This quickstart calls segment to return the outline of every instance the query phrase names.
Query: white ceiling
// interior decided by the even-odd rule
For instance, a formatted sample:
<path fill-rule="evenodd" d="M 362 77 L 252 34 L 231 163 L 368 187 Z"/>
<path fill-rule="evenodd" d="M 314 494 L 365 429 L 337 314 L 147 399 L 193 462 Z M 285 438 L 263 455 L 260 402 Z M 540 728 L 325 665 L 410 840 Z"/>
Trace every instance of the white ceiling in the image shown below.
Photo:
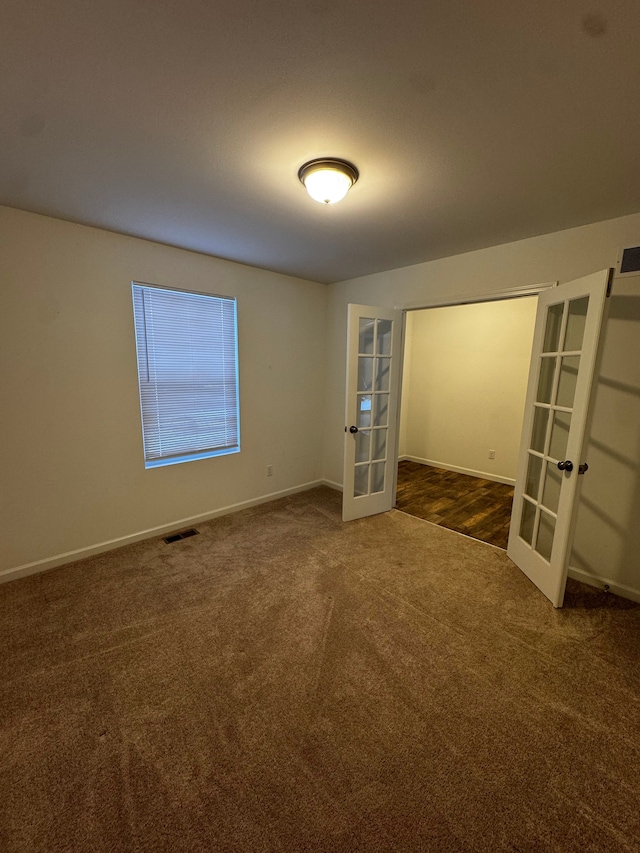
<path fill-rule="evenodd" d="M 0 8 L 0 203 L 130 234 L 326 283 L 640 211 L 640 5 L 634 0 L 351 0 L 5 0 Z M 326 208 L 309 199 L 296 176 L 301 163 L 319 156 L 343 157 L 357 164 L 361 178 L 343 202 Z"/>

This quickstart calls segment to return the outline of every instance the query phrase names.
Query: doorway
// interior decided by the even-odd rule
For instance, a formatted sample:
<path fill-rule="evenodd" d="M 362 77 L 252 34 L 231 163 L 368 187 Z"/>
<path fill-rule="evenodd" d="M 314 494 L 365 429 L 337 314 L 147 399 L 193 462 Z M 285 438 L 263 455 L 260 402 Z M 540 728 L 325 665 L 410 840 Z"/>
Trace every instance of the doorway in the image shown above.
<path fill-rule="evenodd" d="M 485 297 L 484 303 L 539 295 L 531 351 L 507 554 L 555 607 L 562 607 L 580 490 L 579 476 L 587 473 L 588 465 L 584 459 L 589 427 L 591 393 L 600 353 L 601 331 L 606 316 L 614 269 L 606 269 L 563 284 L 549 284 Z M 462 298 L 433 305 L 399 306 L 393 309 L 348 303 L 346 414 L 343 477 L 343 522 L 385 511 L 395 506 L 400 412 L 400 356 L 405 344 L 400 332 L 408 310 L 477 304 L 477 300 Z M 480 416 L 489 410 L 487 393 L 474 402 L 465 396 L 461 422 L 468 440 Z M 443 364 L 454 361 L 458 348 L 444 345 L 437 354 Z M 474 369 L 492 337 L 485 330 L 473 361 Z M 503 363 L 513 363 L 512 350 L 503 353 Z M 490 386 L 502 393 L 505 389 L 491 377 Z M 489 460 L 497 458 L 494 450 L 489 449 Z M 414 374 L 413 353 L 409 369 Z"/>
<path fill-rule="evenodd" d="M 410 310 L 406 317 L 396 504 L 397 509 L 506 549 L 538 296 Z"/>

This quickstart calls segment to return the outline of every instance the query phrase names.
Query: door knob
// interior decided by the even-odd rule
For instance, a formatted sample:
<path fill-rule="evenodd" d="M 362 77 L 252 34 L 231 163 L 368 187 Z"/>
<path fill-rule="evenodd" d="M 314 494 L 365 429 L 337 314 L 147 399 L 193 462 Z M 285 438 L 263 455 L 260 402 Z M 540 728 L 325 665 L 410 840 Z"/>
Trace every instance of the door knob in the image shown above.
<path fill-rule="evenodd" d="M 353 425 L 349 427 L 349 429 L 350 433 L 354 434 L 358 432 L 358 427 Z"/>
<path fill-rule="evenodd" d="M 558 462 L 557 466 L 559 470 L 571 472 L 573 469 L 573 464 L 571 460 L 562 461 Z"/>
<path fill-rule="evenodd" d="M 582 475 L 588 470 L 588 465 L 585 461 L 585 463 L 580 464 L 578 469 L 578 473 Z"/>

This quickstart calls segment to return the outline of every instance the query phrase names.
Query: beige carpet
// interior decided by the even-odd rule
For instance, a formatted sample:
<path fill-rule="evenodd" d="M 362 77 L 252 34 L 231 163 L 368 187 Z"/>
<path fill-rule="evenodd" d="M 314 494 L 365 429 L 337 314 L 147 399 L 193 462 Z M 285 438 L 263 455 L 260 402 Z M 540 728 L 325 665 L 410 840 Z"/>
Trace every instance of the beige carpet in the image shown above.
<path fill-rule="evenodd" d="M 0 701 L 0 847 L 4 853 L 160 851 L 337 851 L 521 851 L 640 851 L 640 607 L 570 582 L 564 610 L 555 611 L 499 550 L 398 512 L 342 525 L 339 515 L 340 496 L 324 488 L 200 525 L 201 535 L 169 545 L 155 539 L 0 587 L 1 696 Z"/>

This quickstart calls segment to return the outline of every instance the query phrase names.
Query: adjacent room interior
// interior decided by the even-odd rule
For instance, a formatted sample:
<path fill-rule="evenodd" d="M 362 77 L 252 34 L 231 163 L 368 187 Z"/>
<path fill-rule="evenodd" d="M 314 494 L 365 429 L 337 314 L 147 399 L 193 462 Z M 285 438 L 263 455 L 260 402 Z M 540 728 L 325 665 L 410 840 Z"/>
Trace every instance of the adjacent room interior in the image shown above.
<path fill-rule="evenodd" d="M 518 298 L 409 311 L 406 317 L 399 445 L 397 508 L 506 549 L 531 352 L 537 296 Z"/>

